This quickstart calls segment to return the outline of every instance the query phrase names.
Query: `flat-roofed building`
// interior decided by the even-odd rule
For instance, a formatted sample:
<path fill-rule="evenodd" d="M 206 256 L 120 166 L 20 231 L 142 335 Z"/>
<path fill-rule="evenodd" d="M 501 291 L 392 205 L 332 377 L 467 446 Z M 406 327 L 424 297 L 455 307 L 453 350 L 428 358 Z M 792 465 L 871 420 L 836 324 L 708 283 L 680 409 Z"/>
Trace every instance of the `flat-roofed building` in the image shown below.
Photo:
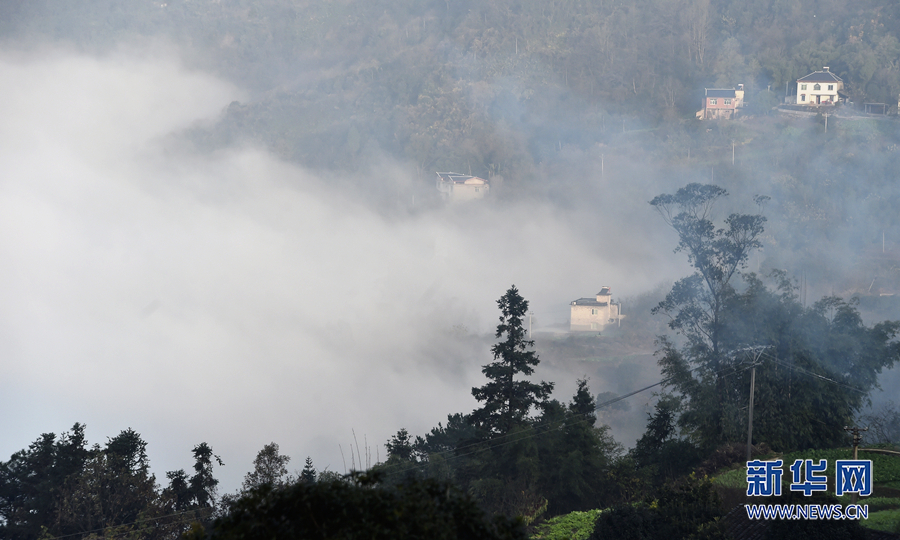
<path fill-rule="evenodd" d="M 456 202 L 480 199 L 484 198 L 488 194 L 490 189 L 490 185 L 487 180 L 474 176 L 450 172 L 436 172 L 438 177 L 436 186 L 444 199 L 452 202 Z"/>
<path fill-rule="evenodd" d="M 604 286 L 594 297 L 580 298 L 571 302 L 570 331 L 601 331 L 605 325 L 617 323 L 620 316 L 619 305 L 612 302 L 611 293 L 611 288 Z"/>

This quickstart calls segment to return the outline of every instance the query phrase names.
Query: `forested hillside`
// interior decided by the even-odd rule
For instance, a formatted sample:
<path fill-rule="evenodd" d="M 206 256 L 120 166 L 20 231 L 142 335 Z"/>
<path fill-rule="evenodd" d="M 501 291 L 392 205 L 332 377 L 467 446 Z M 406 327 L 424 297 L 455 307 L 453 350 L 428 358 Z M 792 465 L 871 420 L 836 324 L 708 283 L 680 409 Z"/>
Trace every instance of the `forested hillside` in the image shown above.
<path fill-rule="evenodd" d="M 851 252 L 856 260 L 879 247 L 883 230 L 889 242 L 900 238 L 892 213 L 900 198 L 892 178 L 899 165 L 896 124 L 832 118 L 827 133 L 822 119 L 767 118 L 795 79 L 827 65 L 846 82 L 846 91 L 855 103 L 880 102 L 895 110 L 900 86 L 900 8 L 896 3 L 874 0 L 858 2 L 680 0 L 519 2 L 338 0 L 324 2 L 276 0 L 77 2 L 7 2 L 0 6 L 0 33 L 17 47 L 51 40 L 89 51 L 106 51 L 147 38 L 167 38 L 196 67 L 212 70 L 249 90 L 246 100 L 232 103 L 216 125 L 195 128 L 189 135 L 194 144 L 210 149 L 247 142 L 263 145 L 285 158 L 312 168 L 361 173 L 358 184 L 386 157 L 404 164 L 416 183 L 411 189 L 422 201 L 435 196 L 431 187 L 434 170 L 457 170 L 493 179 L 497 197 L 541 196 L 569 205 L 599 196 L 596 190 L 638 174 L 672 176 L 672 187 L 685 179 L 708 178 L 732 191 L 771 195 L 770 213 L 786 218 L 771 221 L 766 249 L 772 263 L 827 290 L 859 291 L 878 274 L 887 290 L 895 286 L 873 260 L 854 270 L 828 261 L 834 252 Z M 693 120 L 705 87 L 731 87 L 745 84 L 750 121 L 701 123 Z"/>
<path fill-rule="evenodd" d="M 5 2 L 0 13 L 0 31 L 14 41 L 66 40 L 90 50 L 105 50 L 137 36 L 166 36 L 191 51 L 194 61 L 256 91 L 249 103 L 236 104 L 214 134 L 219 137 L 248 137 L 266 142 L 285 155 L 314 166 L 354 167 L 367 144 L 414 161 L 423 170 L 471 165 L 473 173 L 485 175 L 508 171 L 514 178 L 531 171 L 557 143 L 587 145 L 603 139 L 604 131 L 617 132 L 622 118 L 654 126 L 664 119 L 692 118 L 704 87 L 747 85 L 749 101 L 769 104 L 784 93 L 785 84 L 826 65 L 845 80 L 852 100 L 896 104 L 900 83 L 900 8 L 895 3 L 872 0 L 861 2 L 669 0 L 512 2 L 355 0 L 311 1 L 272 0 L 79 2 L 45 0 Z M 771 87 L 775 97 L 758 94 Z"/>

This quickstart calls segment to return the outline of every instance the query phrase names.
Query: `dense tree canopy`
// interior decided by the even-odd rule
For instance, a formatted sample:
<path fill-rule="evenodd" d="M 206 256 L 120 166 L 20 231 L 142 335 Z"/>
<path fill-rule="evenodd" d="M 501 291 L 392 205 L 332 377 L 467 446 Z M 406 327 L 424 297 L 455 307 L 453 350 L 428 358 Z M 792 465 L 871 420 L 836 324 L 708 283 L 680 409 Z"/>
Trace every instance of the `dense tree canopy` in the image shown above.
<path fill-rule="evenodd" d="M 246 475 L 242 487 L 246 491 L 262 485 L 267 484 L 275 486 L 282 485 L 289 481 L 287 465 L 290 461 L 290 456 L 280 454 L 278 443 L 273 442 L 265 445 L 258 453 L 253 462 L 254 469 Z"/>
<path fill-rule="evenodd" d="M 188 535 L 191 539 L 254 539 L 291 538 L 318 539 L 407 539 L 420 538 L 443 539 L 526 539 L 520 521 L 503 517 L 490 518 L 466 495 L 454 486 L 434 480 L 409 479 L 396 486 L 386 487 L 373 484 L 373 478 L 357 476 L 351 481 L 322 481 L 314 483 L 302 482 L 279 488 L 264 485 L 243 496 L 231 506 L 229 513 L 215 522 L 208 532 Z"/>
<path fill-rule="evenodd" d="M 660 364 L 670 386 L 685 399 L 679 422 L 697 442 L 709 448 L 726 441 L 739 441 L 748 428 L 742 411 L 749 399 L 749 365 L 758 361 L 754 426 L 754 440 L 767 442 L 773 448 L 783 450 L 835 446 L 844 440 L 843 426 L 848 425 L 866 402 L 866 394 L 877 385 L 877 376 L 883 368 L 893 366 L 900 348 L 895 339 L 900 329 L 900 322 L 883 322 L 867 328 L 854 305 L 838 298 L 826 298 L 804 309 L 794 287 L 782 272 L 774 272 L 775 287 L 773 291 L 756 274 L 739 274 L 751 249 L 758 247 L 764 220 L 761 216 L 731 214 L 725 221 L 726 228 L 717 228 L 709 218 L 712 206 L 725 192 L 720 187 L 691 184 L 673 196 L 663 194 L 652 201 L 679 235 L 678 251 L 686 251 L 696 273 L 678 281 L 656 310 L 671 315 L 670 327 L 685 338 L 683 346 L 668 338 L 661 339 Z M 742 291 L 732 282 L 739 277 Z"/>
<path fill-rule="evenodd" d="M 15 453 L 7 462 L 0 462 L 0 536 L 13 540 L 37 538 L 42 528 L 54 523 L 58 507 L 57 492 L 69 478 L 82 472 L 92 453 L 87 447 L 83 424 L 77 423 L 68 431 L 58 437 L 52 433 L 45 433 L 26 449 Z M 63 528 L 67 533 L 72 529 Z"/>
<path fill-rule="evenodd" d="M 27 449 L 17 452 L 6 462 L 0 462 L 0 537 L 12 540 L 36 540 L 40 537 L 78 535 L 89 537 L 122 536 L 151 539 L 171 539 L 185 531 L 190 522 L 207 518 L 211 512 L 195 513 L 201 506 L 201 500 L 210 501 L 201 494 L 199 498 L 195 486 L 200 486 L 206 495 L 217 482 L 206 468 L 206 450 L 212 451 L 206 443 L 196 446 L 202 451 L 195 453 L 202 470 L 199 483 L 181 471 L 169 472 L 170 486 L 161 491 L 150 471 L 147 444 L 137 432 L 130 428 L 113 437 L 103 446 L 87 447 L 84 424 L 76 423 L 70 431 L 57 436 L 52 433 L 45 433 Z"/>
<path fill-rule="evenodd" d="M 653 311 L 667 314 L 670 318 L 669 327 L 687 338 L 687 347 L 693 364 L 703 366 L 706 375 L 715 380 L 714 393 L 719 399 L 711 416 L 713 432 L 722 432 L 724 419 L 724 378 L 725 352 L 721 350 L 725 304 L 735 294 L 732 280 L 737 272 L 744 268 L 751 251 L 760 247 L 759 236 L 764 232 L 764 216 L 732 213 L 725 220 L 725 228 L 718 228 L 712 221 L 716 202 L 727 195 L 727 191 L 718 186 L 693 183 L 679 189 L 674 195 L 662 194 L 649 202 L 660 214 L 666 223 L 678 233 L 679 243 L 674 251 L 686 253 L 689 262 L 695 269 L 694 275 L 678 280 L 666 297 Z"/>

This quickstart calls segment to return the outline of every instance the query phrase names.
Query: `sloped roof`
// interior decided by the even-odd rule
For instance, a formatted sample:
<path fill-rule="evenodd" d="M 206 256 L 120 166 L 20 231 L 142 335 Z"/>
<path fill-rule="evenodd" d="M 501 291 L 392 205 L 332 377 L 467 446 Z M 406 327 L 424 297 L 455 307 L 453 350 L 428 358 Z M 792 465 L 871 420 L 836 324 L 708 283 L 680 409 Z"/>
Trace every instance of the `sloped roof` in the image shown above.
<path fill-rule="evenodd" d="M 705 89 L 707 97 L 712 97 L 735 98 L 736 96 L 736 91 L 734 88 L 730 89 L 712 89 L 708 88 Z"/>
<path fill-rule="evenodd" d="M 841 78 L 837 76 L 833 73 L 829 71 L 816 71 L 812 73 L 801 78 L 796 81 L 799 82 L 843 82 Z"/>

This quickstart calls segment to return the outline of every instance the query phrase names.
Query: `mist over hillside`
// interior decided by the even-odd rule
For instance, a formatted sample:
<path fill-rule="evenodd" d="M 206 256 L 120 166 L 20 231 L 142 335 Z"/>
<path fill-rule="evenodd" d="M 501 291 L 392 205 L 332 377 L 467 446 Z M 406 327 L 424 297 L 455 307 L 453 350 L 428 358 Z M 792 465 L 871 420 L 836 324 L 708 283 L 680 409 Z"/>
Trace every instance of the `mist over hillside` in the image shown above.
<path fill-rule="evenodd" d="M 400 425 L 424 432 L 450 411 L 472 409 L 469 389 L 478 383 L 491 340 L 466 338 L 491 333 L 497 316 L 494 298 L 514 281 L 528 295 L 539 317 L 550 323 L 565 319 L 569 299 L 597 291 L 599 281 L 622 284 L 623 293 L 640 291 L 665 278 L 665 252 L 642 247 L 627 267 L 602 255 L 603 249 L 620 252 L 628 239 L 616 235 L 597 237 L 582 229 L 582 214 L 562 212 L 552 205 L 523 201 L 501 206 L 440 207 L 399 217 L 386 215 L 366 200 L 365 191 L 349 189 L 357 179 L 311 171 L 282 161 L 265 150 L 242 146 L 198 154 L 181 145 L 182 128 L 215 115 L 239 91 L 229 84 L 183 67 L 175 58 L 140 50 L 98 58 L 57 52 L 4 56 L 1 77 L 21 83 L 3 90 L 3 168 L 8 179 L 2 190 L 6 287 L 4 316 L 6 332 L 3 403 L 27 412 L 8 425 L 8 454 L 36 424 L 65 424 L 87 418 L 90 432 L 113 433 L 127 423 L 153 441 L 156 464 L 166 471 L 180 466 L 195 438 L 205 439 L 234 465 L 221 473 L 233 486 L 263 440 L 273 439 L 339 471 L 337 443 L 349 444 L 352 428 L 378 446 Z M 404 174 L 400 166 L 386 162 L 367 179 L 389 182 Z"/>
<path fill-rule="evenodd" d="M 900 134 L 894 117 L 829 117 L 787 117 L 770 110 L 794 79 L 827 65 L 845 79 L 853 102 L 885 102 L 894 113 L 900 88 L 900 10 L 889 2 L 677 2 L 386 2 L 183 1 L 71 2 L 45 1 L 0 4 L 0 245 L 3 250 L 1 404 L 25 412 L 10 419 L 3 432 L 0 457 L 21 449 L 38 430 L 60 431 L 81 420 L 96 439 L 132 425 L 150 442 L 155 470 L 185 468 L 190 447 L 203 439 L 222 455 L 225 491 L 237 486 L 258 448 L 274 439 L 299 463 L 308 453 L 318 466 L 344 472 L 338 443 L 348 448 L 354 431 L 375 449 L 400 427 L 422 434 L 453 412 L 469 412 L 476 404 L 469 390 L 481 384 L 498 315 L 496 299 L 514 282 L 535 311 L 542 364 L 534 377 L 558 382 L 554 398 L 569 399 L 579 375 L 590 375 L 592 392 L 620 394 L 660 380 L 652 353 L 667 320 L 648 314 L 669 283 L 692 272 L 683 255 L 671 253 L 678 241 L 647 201 L 691 182 L 716 182 L 732 194 L 721 213 L 762 211 L 768 218 L 763 249 L 750 258 L 748 271 L 786 270 L 807 305 L 828 294 L 859 297 L 867 322 L 900 317 L 892 296 L 900 287 L 900 228 L 896 219 Z M 602 285 L 627 300 L 622 333 L 587 338 L 552 335 L 568 319 L 569 301 L 596 293 Z M 749 118 L 733 122 L 695 121 L 704 87 L 748 86 Z M 473 174 L 491 180 L 491 198 L 478 205 L 445 206 L 434 186 L 436 169 Z M 652 395 L 603 417 L 626 446 L 641 434 Z M 899 388 L 897 374 L 888 372 L 881 383 L 887 395 Z M 761 209 L 752 202 L 755 194 L 772 197 Z"/>

